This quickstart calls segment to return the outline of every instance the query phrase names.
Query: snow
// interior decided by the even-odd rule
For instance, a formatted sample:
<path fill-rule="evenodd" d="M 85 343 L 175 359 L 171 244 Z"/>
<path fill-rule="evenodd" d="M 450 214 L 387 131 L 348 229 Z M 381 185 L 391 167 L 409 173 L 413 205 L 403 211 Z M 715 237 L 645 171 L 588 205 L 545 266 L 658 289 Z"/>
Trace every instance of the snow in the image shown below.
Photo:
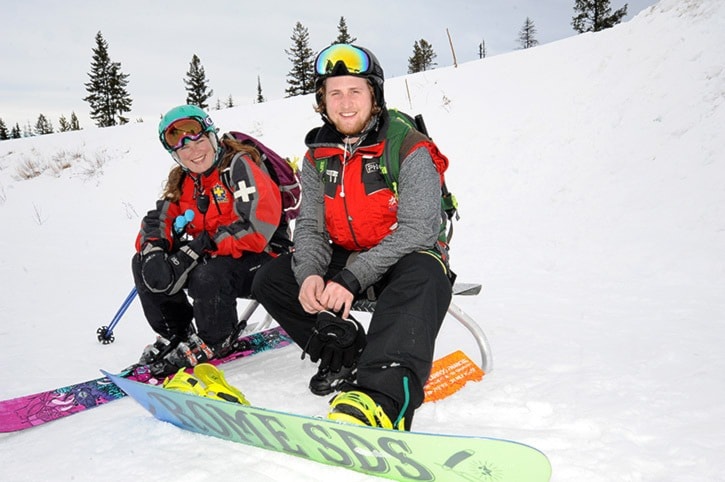
<path fill-rule="evenodd" d="M 413 428 L 420 431 L 501 437 L 531 444 L 550 456 L 555 482 L 725 481 L 725 357 L 725 132 L 725 3 L 720 0 L 662 0 L 628 22 L 597 34 L 586 34 L 530 49 L 390 80 L 385 86 L 388 104 L 412 113 L 423 113 L 430 132 L 452 161 L 447 184 L 458 197 L 462 219 L 455 227 L 452 260 L 460 280 L 484 283 L 482 295 L 456 300 L 482 326 L 492 346 L 495 368 L 479 383 L 471 383 L 451 398 L 418 409 Z M 130 260 L 140 219 L 153 206 L 172 161 L 158 143 L 155 125 L 146 123 L 0 142 L 0 248 L 2 371 L 0 375 L 0 400 L 97 377 L 99 368 L 119 370 L 135 360 L 153 336 L 136 300 L 116 328 L 116 343 L 103 346 L 96 341 L 95 329 L 108 323 L 131 288 Z M 186 432 L 157 421 L 128 398 L 45 426 L 0 436 L 3 481 L 68 480 L 218 480 L 279 481 L 371 480 L 369 476 Z M 242 361 L 226 369 L 227 376 L 256 405 L 314 415 L 326 413 L 327 397 L 315 397 L 305 387 L 315 367 L 293 346 Z M 287 156 L 302 156 L 305 131 L 319 123 L 310 95 L 212 113 L 221 130 L 245 130 Z M 477 360 L 475 340 L 453 319 L 448 318 L 438 340 L 437 357 L 460 348 Z M 40 177 L 21 179 L 18 168 L 31 162 L 46 168 Z"/>

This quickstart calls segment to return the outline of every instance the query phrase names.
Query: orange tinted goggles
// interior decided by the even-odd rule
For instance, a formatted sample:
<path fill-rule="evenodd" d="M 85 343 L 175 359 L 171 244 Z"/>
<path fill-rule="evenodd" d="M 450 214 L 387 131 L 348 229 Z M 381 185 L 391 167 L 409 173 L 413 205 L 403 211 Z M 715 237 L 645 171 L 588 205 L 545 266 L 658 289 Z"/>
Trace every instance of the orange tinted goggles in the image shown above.
<path fill-rule="evenodd" d="M 174 151 L 182 147 L 187 140 L 192 141 L 198 140 L 205 132 L 205 128 L 199 120 L 194 118 L 184 118 L 175 121 L 166 128 L 162 135 L 161 140 L 168 149 Z"/>

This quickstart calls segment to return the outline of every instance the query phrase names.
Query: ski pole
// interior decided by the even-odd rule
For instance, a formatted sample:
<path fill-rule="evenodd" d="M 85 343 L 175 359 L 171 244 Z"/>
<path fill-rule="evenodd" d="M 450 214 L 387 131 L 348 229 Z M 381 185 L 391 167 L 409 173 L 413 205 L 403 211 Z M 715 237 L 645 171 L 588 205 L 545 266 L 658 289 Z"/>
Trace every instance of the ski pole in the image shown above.
<path fill-rule="evenodd" d="M 114 343 L 115 339 L 113 334 L 113 330 L 136 296 L 137 294 L 137 288 L 134 286 L 124 301 L 109 325 L 107 326 L 103 326 L 97 329 L 97 335 L 98 341 L 104 344 Z"/>
<path fill-rule="evenodd" d="M 126 311 L 137 294 L 137 289 L 135 285 L 122 304 L 118 311 L 109 325 L 100 327 L 97 330 L 97 337 L 99 341 L 104 344 L 114 343 L 115 339 L 113 331 L 123 315 Z M 174 222 L 174 231 L 177 233 L 182 233 L 188 223 L 192 221 L 195 215 L 193 210 L 187 209 L 184 214 L 177 216 Z"/>

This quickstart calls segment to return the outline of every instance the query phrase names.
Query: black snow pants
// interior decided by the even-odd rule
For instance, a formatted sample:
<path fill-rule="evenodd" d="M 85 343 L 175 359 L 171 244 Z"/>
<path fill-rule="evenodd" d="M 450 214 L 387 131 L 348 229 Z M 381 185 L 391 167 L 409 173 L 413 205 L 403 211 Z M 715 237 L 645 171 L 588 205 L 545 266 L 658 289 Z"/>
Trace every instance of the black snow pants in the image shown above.
<path fill-rule="evenodd" d="M 219 256 L 207 259 L 192 270 L 187 281 L 188 297 L 183 289 L 172 295 L 150 292 L 142 281 L 140 255 L 136 254 L 132 260 L 132 271 L 145 316 L 152 329 L 157 333 L 167 338 L 174 335 L 185 337 L 194 318 L 199 335 L 210 347 L 222 342 L 234 331 L 237 321 L 237 298 L 249 298 L 254 277 L 261 266 L 273 258 L 266 253 L 245 252 L 242 257 Z M 189 300 L 189 296 L 193 301 L 193 307 Z"/>
<path fill-rule="evenodd" d="M 356 389 L 361 389 L 378 400 L 377 394 L 391 400 L 397 413 L 388 413 L 392 420 L 405 408 L 407 426 L 412 419 L 413 411 L 422 404 L 424 397 L 423 387 L 429 377 L 434 355 L 435 341 L 452 297 L 451 283 L 438 260 L 429 254 L 416 252 L 403 257 L 373 286 L 378 300 L 367 331 L 367 345 L 358 362 Z M 305 313 L 298 300 L 299 286 L 295 279 L 291 266 L 292 254 L 277 258 L 263 267 L 257 275 L 253 285 L 253 295 L 301 348 L 306 345 L 316 321 L 316 315 Z M 337 273 L 341 266 L 329 269 L 323 278 L 329 279 Z"/>

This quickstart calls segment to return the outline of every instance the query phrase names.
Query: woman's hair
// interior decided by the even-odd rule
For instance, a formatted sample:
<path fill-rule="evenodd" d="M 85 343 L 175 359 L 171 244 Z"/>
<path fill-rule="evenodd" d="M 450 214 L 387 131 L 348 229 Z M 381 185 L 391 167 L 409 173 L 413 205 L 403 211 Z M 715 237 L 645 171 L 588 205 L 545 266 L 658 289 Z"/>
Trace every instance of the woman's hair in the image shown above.
<path fill-rule="evenodd" d="M 214 168 L 222 170 L 226 168 L 230 165 L 233 158 L 237 153 L 245 153 L 256 165 L 261 166 L 261 156 L 257 149 L 250 145 L 238 141 L 232 137 L 224 135 L 220 140 L 220 145 L 219 149 L 223 150 L 222 158 Z M 163 195 L 163 199 L 172 202 L 178 202 L 181 197 L 183 183 L 187 173 L 180 165 L 176 165 L 171 170 L 165 185 Z"/>
<path fill-rule="evenodd" d="M 320 87 L 316 93 L 316 98 L 320 99 L 318 104 L 314 108 L 315 112 L 326 115 L 326 105 L 325 100 L 326 86 L 326 82 L 322 82 Z M 372 110 L 372 115 L 374 116 L 380 113 L 382 110 L 378 104 L 372 84 L 370 79 L 367 79 L 369 88 L 373 99 L 374 104 Z"/>

